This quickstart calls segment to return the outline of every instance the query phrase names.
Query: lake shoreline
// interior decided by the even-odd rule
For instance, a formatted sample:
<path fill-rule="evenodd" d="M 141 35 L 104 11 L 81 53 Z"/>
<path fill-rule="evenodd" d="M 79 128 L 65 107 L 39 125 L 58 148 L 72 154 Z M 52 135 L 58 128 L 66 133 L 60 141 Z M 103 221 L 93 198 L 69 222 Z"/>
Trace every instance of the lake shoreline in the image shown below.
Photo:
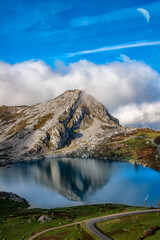
<path fill-rule="evenodd" d="M 81 159 L 85 159 L 86 157 L 71 157 L 65 156 L 54 154 L 53 155 L 39 156 L 30 157 L 17 159 L 12 159 L 12 161 L 7 161 L 9 160 L 2 159 L 0 163 L 0 168 L 7 167 L 8 167 L 12 164 L 23 162 L 28 162 L 36 160 L 43 160 L 47 158 L 51 158 L 55 159 L 59 158 L 64 159 L 70 158 L 74 159 L 78 158 Z M 88 158 L 98 160 L 110 161 L 121 162 L 127 162 L 138 166 L 139 165 L 141 166 L 150 168 L 158 172 L 160 172 L 160 170 L 153 168 L 149 166 L 145 163 L 141 162 L 139 162 L 133 159 L 134 160 L 124 160 L 119 158 L 115 159 L 116 158 L 110 159 L 103 157 L 87 157 Z"/>

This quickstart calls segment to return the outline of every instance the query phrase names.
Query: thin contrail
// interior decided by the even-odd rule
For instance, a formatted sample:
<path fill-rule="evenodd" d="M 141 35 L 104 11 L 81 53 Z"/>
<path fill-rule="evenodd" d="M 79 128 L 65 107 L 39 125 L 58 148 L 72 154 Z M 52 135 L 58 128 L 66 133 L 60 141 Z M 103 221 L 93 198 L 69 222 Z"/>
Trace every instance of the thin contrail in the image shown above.
<path fill-rule="evenodd" d="M 149 42 L 138 42 L 126 44 L 118 45 L 108 46 L 100 48 L 90 50 L 80 51 L 73 53 L 71 53 L 67 54 L 67 57 L 73 57 L 78 55 L 82 55 L 95 53 L 107 51 L 117 50 L 131 48 L 142 47 L 149 46 L 153 46 L 160 45 L 160 41 L 153 41 Z"/>

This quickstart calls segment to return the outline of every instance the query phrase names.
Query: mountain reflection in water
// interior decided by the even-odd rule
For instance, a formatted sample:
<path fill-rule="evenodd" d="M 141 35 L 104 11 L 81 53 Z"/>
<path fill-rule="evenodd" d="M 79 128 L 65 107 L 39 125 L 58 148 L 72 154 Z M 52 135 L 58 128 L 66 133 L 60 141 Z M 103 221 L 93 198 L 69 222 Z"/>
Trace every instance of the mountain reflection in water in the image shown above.
<path fill-rule="evenodd" d="M 38 161 L 32 165 L 31 169 L 35 177 L 36 181 L 57 192 L 64 196 L 70 200 L 81 201 L 79 200 L 84 200 L 95 192 L 99 189 L 103 187 L 109 179 L 111 173 L 110 169 L 110 165 L 108 161 L 91 159 L 70 159 L 64 158 L 66 159 L 47 159 L 44 161 Z"/>
<path fill-rule="evenodd" d="M 121 203 L 130 205 L 149 206 L 157 206 L 160 201 L 160 190 L 159 186 L 160 180 L 160 173 L 149 168 L 125 162 L 90 159 L 68 158 L 63 159 L 57 158 L 58 159 L 49 158 L 47 159 L 16 163 L 4 168 L 0 168 L 0 190 L 2 191 L 12 192 L 26 199 L 33 207 L 48 208 L 74 206 L 82 204 L 87 204 L 104 203 L 108 202 L 113 203 Z"/>

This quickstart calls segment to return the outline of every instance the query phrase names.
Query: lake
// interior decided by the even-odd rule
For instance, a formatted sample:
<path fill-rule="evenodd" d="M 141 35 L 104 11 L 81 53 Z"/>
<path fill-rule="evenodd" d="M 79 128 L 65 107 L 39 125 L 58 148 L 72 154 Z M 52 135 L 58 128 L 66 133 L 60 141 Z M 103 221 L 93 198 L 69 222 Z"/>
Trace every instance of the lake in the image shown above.
<path fill-rule="evenodd" d="M 85 204 L 106 203 L 121 203 L 129 205 L 150 206 L 156 207 L 160 201 L 160 173 L 149 168 L 143 166 L 125 162 L 124 162 L 90 159 L 82 159 L 76 158 L 72 159 L 66 158 L 47 158 L 44 160 L 38 160 L 16 163 L 6 167 L 0 168 L 0 190 L 3 191 L 12 192 L 26 199 L 30 203 L 32 207 L 49 208 L 53 208 L 73 206 Z"/>

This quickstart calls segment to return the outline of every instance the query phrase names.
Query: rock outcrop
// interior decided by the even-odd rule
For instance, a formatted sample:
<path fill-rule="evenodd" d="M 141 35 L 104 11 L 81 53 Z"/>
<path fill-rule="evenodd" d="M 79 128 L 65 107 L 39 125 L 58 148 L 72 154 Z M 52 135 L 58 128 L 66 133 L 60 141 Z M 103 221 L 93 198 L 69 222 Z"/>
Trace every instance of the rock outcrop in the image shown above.
<path fill-rule="evenodd" d="M 51 220 L 53 219 L 45 215 L 43 215 L 39 217 L 37 221 L 41 222 L 42 223 L 53 221 Z"/>
<path fill-rule="evenodd" d="M 127 134 L 135 130 L 132 128 L 125 128 L 119 125 L 118 120 L 111 115 L 104 106 L 91 96 L 80 90 L 71 90 L 73 91 L 68 91 L 54 99 L 43 103 L 30 106 L 18 106 L 14 107 L 10 106 L 0 106 L 0 157 L 7 159 L 11 158 L 15 159 L 37 157 L 54 154 L 59 155 L 77 155 L 83 157 L 89 156 L 91 151 L 93 150 L 98 142 L 112 138 L 114 136 L 121 134 Z"/>
<path fill-rule="evenodd" d="M 5 192 L 1 191 L 0 194 L 0 200 L 10 200 L 16 202 L 29 204 L 28 203 L 24 198 L 22 198 L 15 194 L 10 192 Z"/>

